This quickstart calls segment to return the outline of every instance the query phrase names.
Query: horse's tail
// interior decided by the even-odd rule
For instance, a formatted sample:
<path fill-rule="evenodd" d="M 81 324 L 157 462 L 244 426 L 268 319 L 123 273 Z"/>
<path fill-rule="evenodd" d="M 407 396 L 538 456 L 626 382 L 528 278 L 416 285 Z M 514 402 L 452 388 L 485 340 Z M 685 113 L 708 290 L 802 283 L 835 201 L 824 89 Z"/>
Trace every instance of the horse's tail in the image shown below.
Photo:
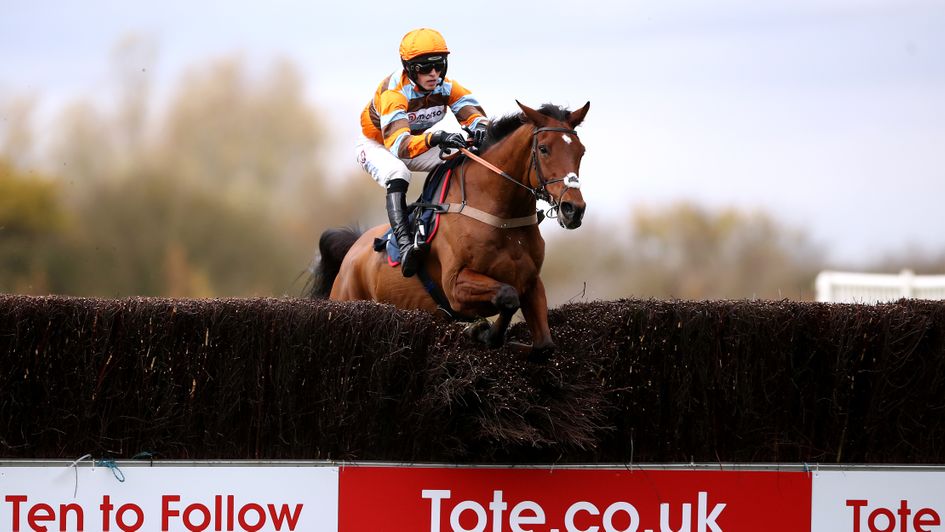
<path fill-rule="evenodd" d="M 319 249 L 320 257 L 316 259 L 311 271 L 312 275 L 306 287 L 306 294 L 309 298 L 322 299 L 328 298 L 344 257 L 361 234 L 360 229 L 347 227 L 327 230 L 322 233 L 319 242 Z"/>

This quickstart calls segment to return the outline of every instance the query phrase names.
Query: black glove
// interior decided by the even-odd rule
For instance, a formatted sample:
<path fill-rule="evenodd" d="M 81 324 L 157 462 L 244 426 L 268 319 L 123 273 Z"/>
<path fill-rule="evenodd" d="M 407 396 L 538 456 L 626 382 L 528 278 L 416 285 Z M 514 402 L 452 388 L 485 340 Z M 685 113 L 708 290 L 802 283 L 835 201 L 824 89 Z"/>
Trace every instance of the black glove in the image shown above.
<path fill-rule="evenodd" d="M 433 147 L 439 146 L 442 148 L 465 148 L 467 145 L 465 138 L 461 134 L 457 133 L 440 130 L 431 134 L 429 141 L 430 146 Z"/>
<path fill-rule="evenodd" d="M 485 139 L 487 135 L 487 124 L 481 123 L 474 128 L 474 129 L 470 131 L 471 138 L 475 146 L 481 146 Z"/>

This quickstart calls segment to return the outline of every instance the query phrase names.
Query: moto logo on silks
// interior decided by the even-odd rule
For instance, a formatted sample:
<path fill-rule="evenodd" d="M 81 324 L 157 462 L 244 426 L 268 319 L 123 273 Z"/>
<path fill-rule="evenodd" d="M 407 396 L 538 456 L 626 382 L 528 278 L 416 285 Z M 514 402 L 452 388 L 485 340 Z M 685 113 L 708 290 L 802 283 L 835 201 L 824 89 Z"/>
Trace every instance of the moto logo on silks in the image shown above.
<path fill-rule="evenodd" d="M 438 107 L 421 109 L 414 112 L 410 112 L 407 114 L 408 122 L 412 124 L 419 122 L 435 122 L 440 120 L 444 115 L 445 111 L 444 107 Z"/>

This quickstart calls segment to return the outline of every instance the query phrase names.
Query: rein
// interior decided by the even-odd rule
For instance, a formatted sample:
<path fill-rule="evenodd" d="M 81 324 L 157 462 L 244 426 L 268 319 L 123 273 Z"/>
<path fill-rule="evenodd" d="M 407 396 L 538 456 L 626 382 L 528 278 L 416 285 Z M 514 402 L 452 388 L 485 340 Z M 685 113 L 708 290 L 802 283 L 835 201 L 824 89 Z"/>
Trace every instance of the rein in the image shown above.
<path fill-rule="evenodd" d="M 538 199 L 538 192 L 534 189 L 522 183 L 504 171 L 475 154 L 466 148 L 461 148 L 458 150 L 471 159 L 513 183 L 528 190 Z"/>

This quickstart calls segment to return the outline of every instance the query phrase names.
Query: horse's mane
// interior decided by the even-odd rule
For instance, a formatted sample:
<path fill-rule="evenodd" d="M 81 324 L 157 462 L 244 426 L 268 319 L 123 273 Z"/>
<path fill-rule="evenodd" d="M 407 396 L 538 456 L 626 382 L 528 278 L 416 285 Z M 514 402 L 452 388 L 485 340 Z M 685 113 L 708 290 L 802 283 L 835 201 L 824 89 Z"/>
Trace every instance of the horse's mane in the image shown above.
<path fill-rule="evenodd" d="M 484 153 L 491 147 L 520 127 L 525 123 L 525 116 L 523 112 L 513 114 L 505 115 L 491 122 L 487 132 L 486 138 L 479 148 L 480 153 Z M 566 108 L 549 103 L 545 103 L 538 110 L 538 112 L 545 115 L 560 121 L 566 121 L 570 115 L 570 111 Z"/>

